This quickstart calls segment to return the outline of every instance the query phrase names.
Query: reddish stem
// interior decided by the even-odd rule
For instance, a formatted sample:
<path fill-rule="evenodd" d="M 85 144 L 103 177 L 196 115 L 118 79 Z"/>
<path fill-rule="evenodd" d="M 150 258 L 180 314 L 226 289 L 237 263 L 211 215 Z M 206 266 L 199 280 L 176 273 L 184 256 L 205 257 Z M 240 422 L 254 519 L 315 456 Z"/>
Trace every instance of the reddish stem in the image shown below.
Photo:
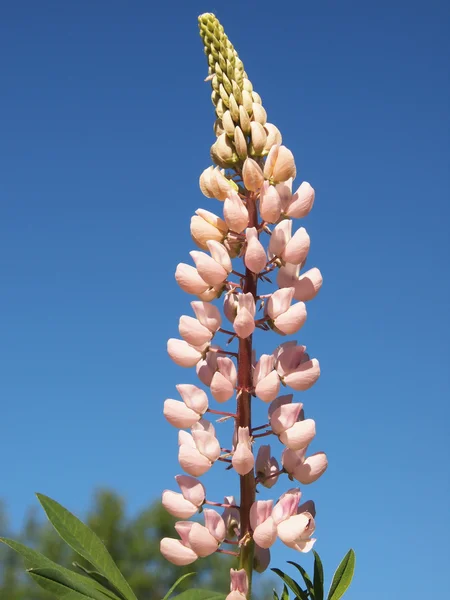
<path fill-rule="evenodd" d="M 207 412 L 218 415 L 226 416 L 236 418 L 237 416 L 236 414 L 232 413 L 225 412 L 212 409 L 208 408 Z"/>
<path fill-rule="evenodd" d="M 257 434 L 253 436 L 254 439 L 264 437 L 269 435 L 273 435 L 273 431 L 271 430 L 263 433 Z"/>
<path fill-rule="evenodd" d="M 216 552 L 233 556 L 238 557 L 239 555 L 239 553 L 237 552 L 221 549 L 220 548 L 216 550 Z"/>
<path fill-rule="evenodd" d="M 270 425 L 270 423 L 269 423 L 255 427 L 252 430 L 252 434 L 255 431 L 268 428 Z"/>

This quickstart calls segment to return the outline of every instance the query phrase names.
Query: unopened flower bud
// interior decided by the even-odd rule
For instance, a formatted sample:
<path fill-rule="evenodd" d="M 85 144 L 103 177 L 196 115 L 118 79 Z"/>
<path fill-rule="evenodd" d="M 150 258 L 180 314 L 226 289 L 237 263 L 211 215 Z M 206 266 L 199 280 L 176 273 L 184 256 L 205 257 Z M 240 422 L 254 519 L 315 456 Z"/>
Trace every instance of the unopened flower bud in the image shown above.
<path fill-rule="evenodd" d="M 258 156 L 262 155 L 266 144 L 267 139 L 267 135 L 264 128 L 260 123 L 256 121 L 251 121 L 251 146 L 250 150 L 253 155 Z"/>
<path fill-rule="evenodd" d="M 191 235 L 194 241 L 201 249 L 206 250 L 207 248 L 206 242 L 209 240 L 214 240 L 222 242 L 228 231 L 228 228 L 226 224 L 223 220 L 207 210 L 202 209 L 198 209 L 195 216 L 192 217 L 190 227 Z"/>
<path fill-rule="evenodd" d="M 272 146 L 277 145 L 281 145 L 282 141 L 282 137 L 281 133 L 278 128 L 274 125 L 270 123 L 266 123 L 264 127 L 267 134 L 267 138 L 264 150 L 265 153 L 268 153 L 272 147 Z"/>
<path fill-rule="evenodd" d="M 225 132 L 229 137 L 233 139 L 234 137 L 235 124 L 234 123 L 231 114 L 229 110 L 227 110 L 224 114 L 222 120 L 222 124 Z"/>
<path fill-rule="evenodd" d="M 250 133 L 251 126 L 250 125 L 250 119 L 247 112 L 244 107 L 245 106 L 240 105 L 239 108 L 239 120 L 240 126 L 242 130 L 245 135 L 249 135 Z"/>
<path fill-rule="evenodd" d="M 248 115 L 251 116 L 253 111 L 252 104 L 253 106 L 253 100 L 251 95 L 248 91 L 244 89 L 242 93 L 242 104 Z"/>
<path fill-rule="evenodd" d="M 285 146 L 274 145 L 271 149 L 267 157 L 264 169 L 264 177 L 267 179 L 271 179 L 277 183 L 285 181 L 292 177 L 295 178 L 296 174 L 296 170 L 294 158 L 292 152 Z"/>
<path fill-rule="evenodd" d="M 262 125 L 264 126 L 266 124 L 267 120 L 267 114 L 261 103 L 255 102 L 254 101 L 252 105 L 253 113 L 253 117 L 254 121 L 258 122 Z"/>
<path fill-rule="evenodd" d="M 243 133 L 240 127 L 236 126 L 234 133 L 234 142 L 237 154 L 241 160 L 245 160 L 247 156 L 247 142 Z"/>
<path fill-rule="evenodd" d="M 231 191 L 225 200 L 224 205 L 224 216 L 226 223 L 231 230 L 237 233 L 241 233 L 248 225 L 249 215 L 246 207 L 237 193 L 233 191 Z"/>
<path fill-rule="evenodd" d="M 260 196 L 260 213 L 265 222 L 272 223 L 276 223 L 280 217 L 281 211 L 281 201 L 277 189 L 267 181 L 265 181 L 261 189 Z"/>
<path fill-rule="evenodd" d="M 251 449 L 251 444 L 249 431 L 248 427 L 238 427 L 238 442 L 232 460 L 232 465 L 239 475 L 245 475 L 253 469 L 254 465 L 254 456 Z"/>
<path fill-rule="evenodd" d="M 228 168 L 232 166 L 237 162 L 238 158 L 231 141 L 227 135 L 224 133 L 217 138 L 216 142 L 212 145 L 211 150 L 211 157 L 213 161 L 219 166 L 223 168 Z"/>

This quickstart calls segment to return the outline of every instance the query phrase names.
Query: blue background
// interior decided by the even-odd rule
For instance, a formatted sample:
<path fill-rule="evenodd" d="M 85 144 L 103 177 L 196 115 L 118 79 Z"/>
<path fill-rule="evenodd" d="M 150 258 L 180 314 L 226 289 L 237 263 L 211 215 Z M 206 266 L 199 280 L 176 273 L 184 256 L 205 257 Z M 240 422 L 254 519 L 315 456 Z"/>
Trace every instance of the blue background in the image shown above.
<path fill-rule="evenodd" d="M 216 10 L 272 120 L 282 131 L 285 142 L 295 153 L 299 176 L 316 187 L 316 205 L 305 223 L 313 241 L 309 264 L 321 268 L 325 281 L 322 292 L 308 307 L 308 321 L 299 338 L 322 363 L 322 376 L 314 389 L 300 397 L 319 430 L 314 448 L 327 450 L 331 464 L 325 477 L 304 491 L 318 503 L 317 544 L 329 574 L 350 545 L 357 551 L 357 572 L 347 600 L 418 599 L 443 594 L 448 569 L 449 349 L 449 104 L 449 7 L 445 2 L 402 3 L 296 2 L 178 2 L 164 3 L 105 1 L 19 1 L 2 4 L 0 24 L 1 79 L 0 192 L 0 497 L 4 497 L 15 525 L 19 526 L 36 490 L 48 494 L 82 516 L 95 486 L 111 486 L 125 495 L 131 514 L 156 499 L 178 471 L 176 433 L 162 418 L 163 399 L 176 396 L 175 383 L 195 381 L 193 373 L 174 366 L 165 352 L 166 338 L 176 335 L 179 314 L 190 314 L 189 299 L 177 286 L 172 275 L 178 261 L 189 262 L 189 218 L 199 206 L 220 213 L 220 204 L 201 195 L 196 181 L 209 162 L 213 117 L 206 65 L 195 21 L 200 12 Z M 235 478 L 217 465 L 206 478 L 209 497 L 216 500 L 236 488 Z M 299 557 L 278 544 L 273 551 L 273 567 L 298 557 L 309 567 L 310 557 Z M 267 336 L 258 351 L 271 351 L 279 338 Z M 286 480 L 265 496 L 280 494 L 288 486 Z M 263 421 L 265 406 L 259 402 L 256 413 Z"/>

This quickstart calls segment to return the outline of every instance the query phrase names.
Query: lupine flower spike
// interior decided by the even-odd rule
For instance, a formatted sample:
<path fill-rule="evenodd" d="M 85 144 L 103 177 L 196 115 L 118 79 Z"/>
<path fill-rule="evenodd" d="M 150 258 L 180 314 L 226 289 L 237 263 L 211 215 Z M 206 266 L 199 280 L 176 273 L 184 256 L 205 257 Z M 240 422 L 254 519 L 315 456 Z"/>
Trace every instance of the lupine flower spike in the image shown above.
<path fill-rule="evenodd" d="M 305 417 L 304 403 L 293 399 L 293 394 L 280 395 L 281 385 L 302 393 L 315 384 L 320 374 L 319 361 L 306 353 L 306 347 L 290 339 L 257 355 L 253 348 L 253 335 L 256 328 L 285 337 L 300 332 L 307 318 L 306 302 L 312 301 L 322 286 L 322 275 L 315 266 L 302 273 L 312 243 L 303 222 L 299 228 L 292 220 L 306 217 L 314 205 L 315 193 L 309 182 L 294 182 L 298 171 L 292 151 L 283 143 L 281 132 L 269 120 L 260 95 L 256 92 L 235 49 L 215 15 L 208 13 L 199 16 L 200 35 L 203 41 L 216 118 L 214 128 L 216 139 L 210 149 L 211 162 L 200 175 L 200 190 L 206 198 L 219 200 L 220 206 L 196 209 L 189 226 L 196 248 L 190 251 L 191 260 L 176 266 L 175 279 L 183 291 L 196 297 L 191 303 L 193 314 L 184 314 L 179 318 L 178 335 L 167 341 L 168 354 L 179 367 L 195 368 L 200 385 L 180 384 L 176 386 L 180 399 L 166 399 L 163 412 L 168 422 L 179 430 L 179 463 L 185 474 L 175 476 L 180 491 L 164 490 L 161 501 L 168 512 L 181 520 L 174 525 L 178 536 L 161 540 L 161 553 L 175 565 L 187 565 L 216 551 L 239 555 L 239 569 L 231 571 L 229 600 L 250 599 L 253 570 L 261 572 L 270 564 L 270 548 L 277 538 L 297 552 L 308 552 L 314 544 L 315 508 L 312 500 L 300 505 L 301 491 L 295 487 L 270 500 L 256 500 L 257 487 L 271 490 L 282 481 L 295 480 L 304 486 L 317 480 L 328 467 L 325 453 L 307 451 L 316 434 L 315 420 Z M 197 479 L 214 466 L 240 478 L 240 499 L 226 495 L 223 503 L 210 501 L 202 483 Z M 261 401 L 268 405 L 268 423 L 254 426 L 251 414 L 252 403 Z M 278 461 L 268 444 L 259 444 L 259 438 L 272 434 L 286 447 Z M 221 441 L 220 422 L 231 419 L 235 422 L 233 440 Z M 273 272 L 277 288 L 261 296 L 257 286 Z M 205 521 L 189 520 L 201 512 Z M 224 320 L 216 300 L 222 298 Z M 222 511 L 203 508 L 210 504 Z M 218 420 L 216 430 L 210 417 Z"/>

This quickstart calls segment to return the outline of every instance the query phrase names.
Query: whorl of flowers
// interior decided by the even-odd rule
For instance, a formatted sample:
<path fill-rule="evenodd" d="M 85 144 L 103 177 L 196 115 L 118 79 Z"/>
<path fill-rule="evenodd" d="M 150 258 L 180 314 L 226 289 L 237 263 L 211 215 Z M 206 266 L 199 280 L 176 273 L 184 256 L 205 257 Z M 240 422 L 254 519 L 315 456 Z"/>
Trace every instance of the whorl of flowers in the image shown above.
<path fill-rule="evenodd" d="M 314 544 L 315 508 L 312 500 L 301 504 L 301 490 L 296 487 L 284 492 L 277 500 L 256 500 L 256 486 L 272 488 L 283 474 L 303 485 L 313 483 L 327 469 L 327 457 L 321 452 L 309 455 L 308 448 L 316 433 L 315 421 L 305 417 L 303 403 L 294 402 L 293 394 L 280 394 L 281 385 L 302 392 L 314 385 L 320 374 L 319 361 L 308 354 L 305 346 L 291 340 L 282 343 L 268 354 L 254 355 L 252 336 L 255 329 L 272 330 L 282 336 L 296 334 L 305 322 L 307 314 L 305 303 L 313 299 L 322 285 L 322 275 L 316 267 L 303 272 L 310 245 L 309 235 L 303 227 L 293 227 L 293 219 L 305 218 L 314 204 L 314 189 L 306 182 L 292 186 L 297 172 L 293 154 L 282 142 L 281 132 L 269 121 L 260 96 L 254 90 L 241 61 L 216 17 L 209 13 L 199 16 L 199 26 L 208 62 L 213 102 L 217 117 L 214 128 L 217 139 L 211 148 L 212 165 L 200 175 L 200 189 L 207 198 L 215 198 L 223 203 L 223 218 L 205 209 L 198 209 L 191 221 L 191 235 L 199 249 L 190 252 L 192 264 L 179 263 L 174 277 L 182 289 L 197 298 L 191 303 L 193 314 L 183 315 L 179 322 L 180 339 L 170 339 L 167 346 L 170 357 L 181 367 L 195 367 L 200 385 L 182 384 L 176 386 L 181 399 L 165 400 L 164 413 L 168 421 L 179 429 L 179 464 L 186 474 L 175 476 L 180 492 L 164 490 L 162 501 L 168 512 L 181 520 L 174 525 L 179 538 L 163 538 L 160 552 L 175 565 L 186 565 L 217 551 L 240 555 L 240 570 L 231 572 L 231 591 L 227 600 L 249 597 L 252 570 L 263 571 L 270 562 L 269 548 L 278 538 L 289 547 L 301 552 L 308 552 Z M 199 478 L 216 463 L 237 472 L 240 478 L 240 498 L 226 497 L 223 503 L 210 501 Z M 218 414 L 236 422 L 230 450 L 225 450 L 209 417 Z M 252 426 L 251 405 L 255 398 L 268 404 L 268 424 Z M 273 434 L 285 447 L 279 460 L 272 456 L 270 445 L 257 446 L 258 439 Z M 257 285 L 276 272 L 277 289 L 270 294 L 258 295 Z M 203 387 L 209 388 L 210 395 L 219 405 L 236 398 L 237 406 L 234 412 L 217 411 Z M 220 335 L 238 344 L 235 351 L 224 350 Z M 223 314 L 232 329 L 224 328 L 222 312 L 211 302 L 222 297 Z M 187 520 L 201 511 L 204 523 Z M 235 267 L 232 258 L 244 265 Z M 209 505 L 224 510 L 219 513 Z M 231 543 L 233 550 L 223 550 Z"/>

